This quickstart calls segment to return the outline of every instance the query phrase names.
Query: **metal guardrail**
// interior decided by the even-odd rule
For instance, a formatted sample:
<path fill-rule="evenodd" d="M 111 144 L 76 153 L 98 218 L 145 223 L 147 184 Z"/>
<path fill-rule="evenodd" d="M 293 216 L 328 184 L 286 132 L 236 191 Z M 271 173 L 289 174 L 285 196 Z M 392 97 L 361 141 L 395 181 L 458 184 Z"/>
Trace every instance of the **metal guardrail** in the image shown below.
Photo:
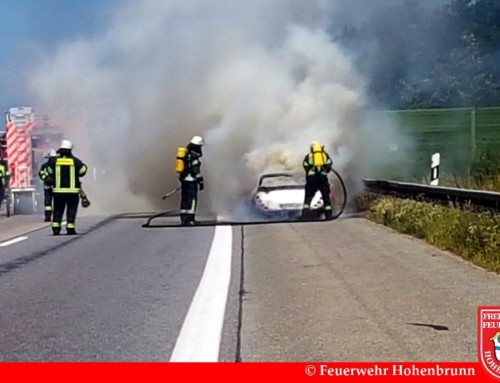
<path fill-rule="evenodd" d="M 382 194 L 386 194 L 409 198 L 414 198 L 416 197 L 439 201 L 450 202 L 454 202 L 462 204 L 470 204 L 479 207 L 497 210 L 500 210 L 500 193 L 474 190 L 435 186 L 411 183 L 382 180 L 375 180 L 365 179 L 363 181 L 367 191 Z"/>

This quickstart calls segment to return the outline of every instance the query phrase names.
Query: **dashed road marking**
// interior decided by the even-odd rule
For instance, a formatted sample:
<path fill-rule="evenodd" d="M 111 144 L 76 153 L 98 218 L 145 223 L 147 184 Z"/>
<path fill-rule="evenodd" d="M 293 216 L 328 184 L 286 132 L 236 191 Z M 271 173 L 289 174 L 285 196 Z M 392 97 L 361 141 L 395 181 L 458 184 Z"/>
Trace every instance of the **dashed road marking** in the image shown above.
<path fill-rule="evenodd" d="M 5 247 L 22 241 L 27 239 L 29 237 L 27 236 L 21 236 L 16 238 L 0 243 L 0 247 Z"/>
<path fill-rule="evenodd" d="M 218 362 L 220 345 L 226 306 L 229 288 L 231 273 L 232 245 L 232 228 L 228 226 L 216 226 L 214 236 L 203 275 L 193 299 L 171 356 L 170 362 Z"/>

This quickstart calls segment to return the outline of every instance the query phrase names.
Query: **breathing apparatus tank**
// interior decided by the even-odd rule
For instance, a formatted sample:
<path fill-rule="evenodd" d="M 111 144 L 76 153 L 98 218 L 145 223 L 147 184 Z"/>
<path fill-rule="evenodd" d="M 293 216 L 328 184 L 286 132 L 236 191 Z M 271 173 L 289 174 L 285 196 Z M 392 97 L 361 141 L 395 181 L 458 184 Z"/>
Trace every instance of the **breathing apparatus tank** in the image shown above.
<path fill-rule="evenodd" d="M 311 150 L 313 159 L 313 163 L 315 167 L 320 167 L 324 165 L 325 157 L 323 148 L 319 143 L 315 142 L 313 142 L 311 146 Z"/>
<path fill-rule="evenodd" d="M 186 155 L 187 151 L 185 147 L 179 147 L 177 150 L 176 157 L 175 170 L 178 174 L 184 172 L 185 168 L 185 163 Z"/>

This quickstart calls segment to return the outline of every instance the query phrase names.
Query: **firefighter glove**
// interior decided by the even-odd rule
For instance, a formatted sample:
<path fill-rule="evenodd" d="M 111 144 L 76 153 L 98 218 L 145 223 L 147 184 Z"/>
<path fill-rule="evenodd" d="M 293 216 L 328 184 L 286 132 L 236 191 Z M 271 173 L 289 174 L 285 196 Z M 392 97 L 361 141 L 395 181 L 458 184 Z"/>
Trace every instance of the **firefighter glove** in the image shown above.
<path fill-rule="evenodd" d="M 199 190 L 202 191 L 204 190 L 204 182 L 202 178 L 199 182 Z"/>

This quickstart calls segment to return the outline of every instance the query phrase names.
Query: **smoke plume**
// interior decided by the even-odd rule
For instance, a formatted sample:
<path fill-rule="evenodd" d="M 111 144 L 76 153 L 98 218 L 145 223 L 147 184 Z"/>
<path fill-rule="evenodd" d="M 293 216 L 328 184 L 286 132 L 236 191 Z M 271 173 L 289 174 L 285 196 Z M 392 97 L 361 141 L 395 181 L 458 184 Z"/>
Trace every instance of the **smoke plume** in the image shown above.
<path fill-rule="evenodd" d="M 176 148 L 187 144 L 193 134 L 203 135 L 206 141 L 202 169 L 208 189 L 200 203 L 210 210 L 225 214 L 251 191 L 260 175 L 266 172 L 286 170 L 302 177 L 301 163 L 313 139 L 322 142 L 333 157 L 335 169 L 355 179 L 362 166 L 354 160 L 364 145 L 360 127 L 365 85 L 349 58 L 332 40 L 328 33 L 335 8 L 327 6 L 325 1 L 279 0 L 233 1 L 172 0 L 166 1 L 145 0 L 124 3 L 116 12 L 106 33 L 96 39 L 80 40 L 60 45 L 58 51 L 43 60 L 31 79 L 31 88 L 42 108 L 84 107 L 87 129 L 72 133 L 77 155 L 81 137 L 90 135 L 90 150 L 80 156 L 94 169 L 94 199 L 100 208 L 129 211 L 161 207 L 159 196 L 179 185 L 174 166 Z"/>

